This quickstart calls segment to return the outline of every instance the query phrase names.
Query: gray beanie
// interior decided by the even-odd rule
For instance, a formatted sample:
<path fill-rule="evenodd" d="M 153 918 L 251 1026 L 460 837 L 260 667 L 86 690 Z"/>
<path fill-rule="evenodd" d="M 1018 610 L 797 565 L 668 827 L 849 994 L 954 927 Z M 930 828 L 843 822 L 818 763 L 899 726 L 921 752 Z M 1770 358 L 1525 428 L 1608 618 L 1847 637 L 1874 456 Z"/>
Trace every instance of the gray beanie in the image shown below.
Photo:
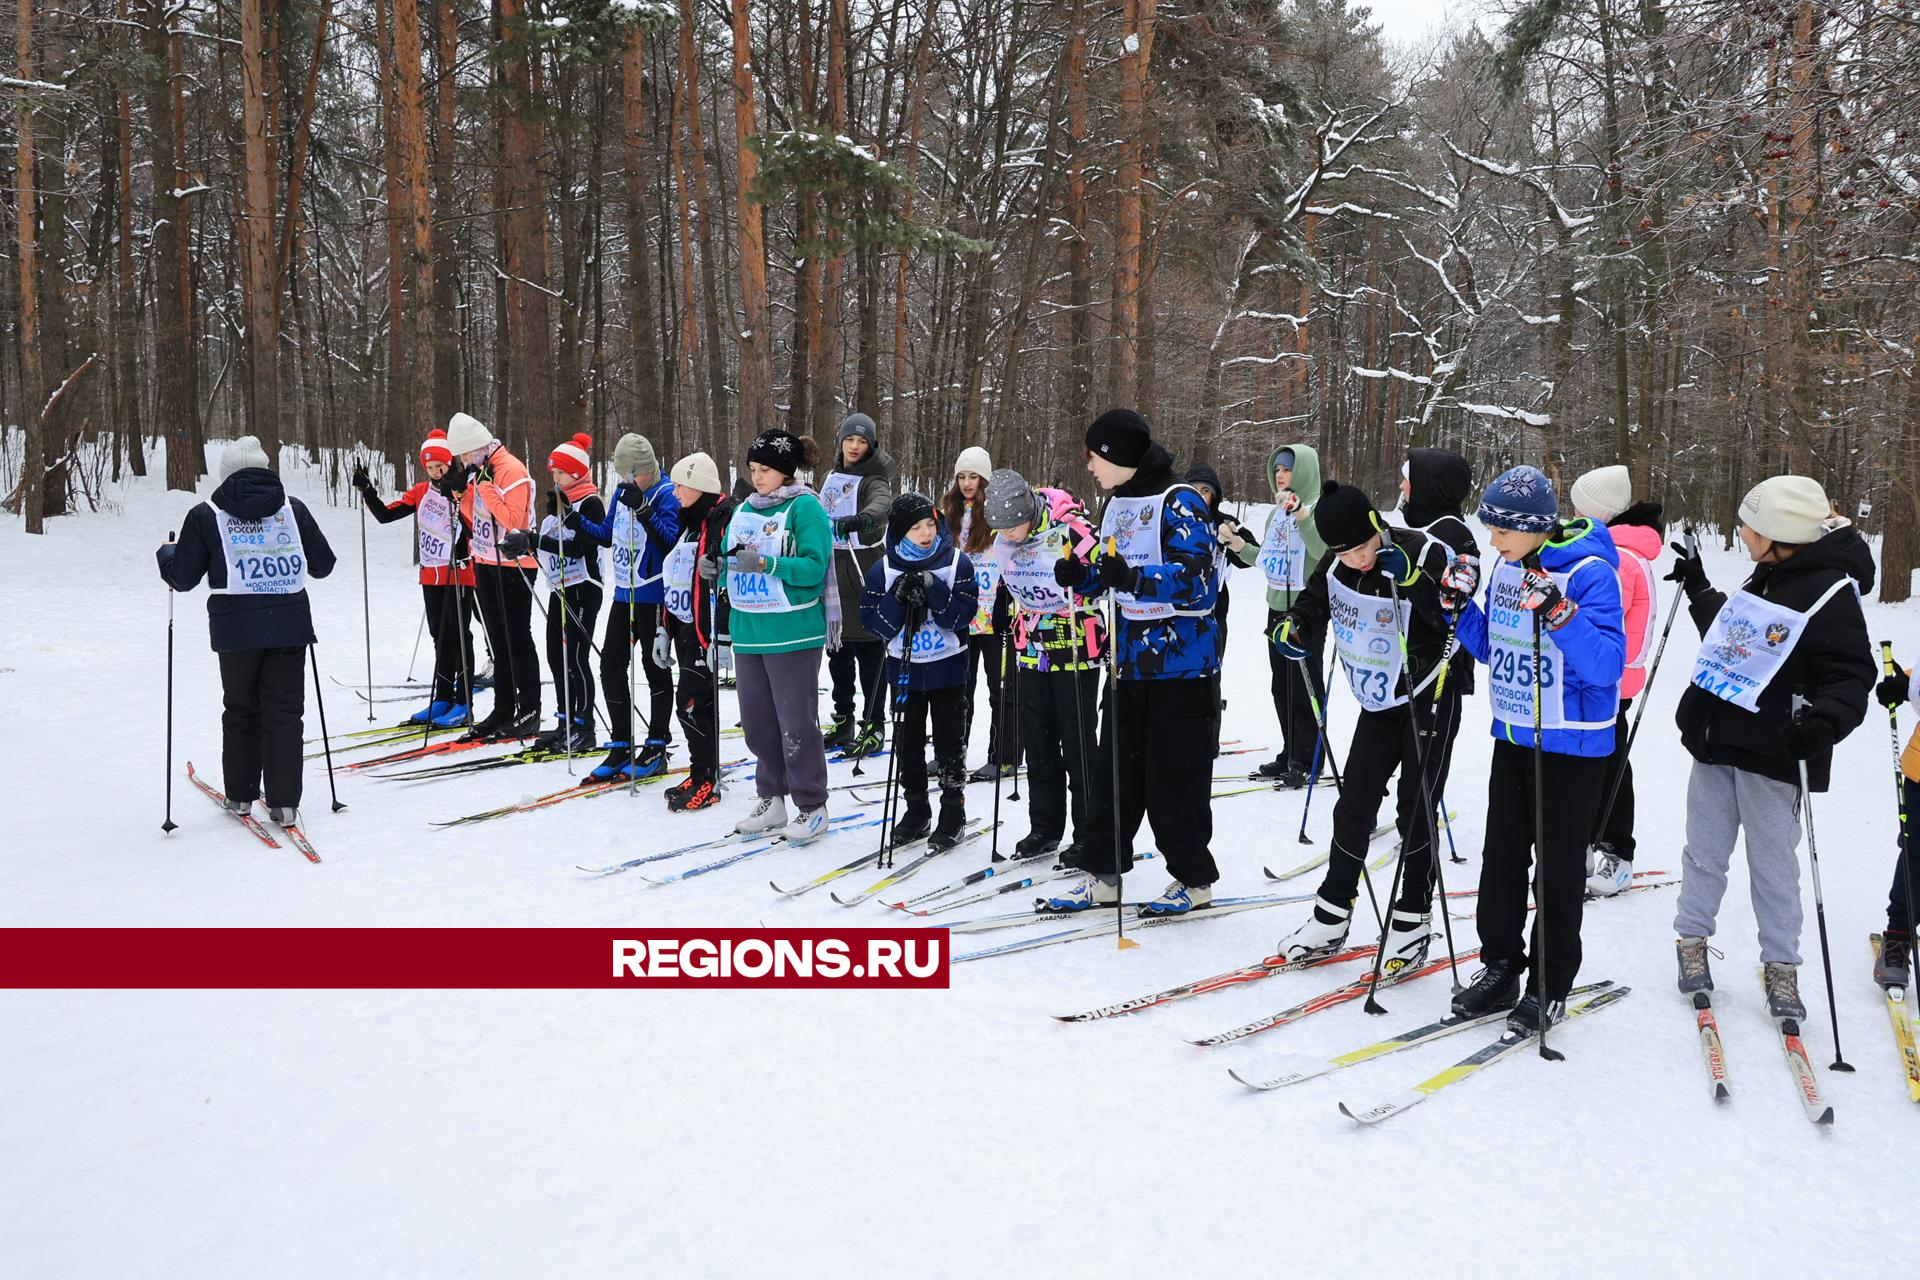
<path fill-rule="evenodd" d="M 1041 507 L 1027 481 L 1015 470 L 1008 468 L 994 470 L 986 483 L 982 506 L 984 516 L 990 528 L 1000 530 L 1037 522 Z"/>
<path fill-rule="evenodd" d="M 847 416 L 840 425 L 837 432 L 837 441 L 843 441 L 850 436 L 858 435 L 864 438 L 871 449 L 878 450 L 877 428 L 872 418 L 862 412 L 856 412 Z"/>
<path fill-rule="evenodd" d="M 623 479 L 638 474 L 658 474 L 660 470 L 658 458 L 650 441 L 642 435 L 630 432 L 624 434 L 616 444 L 613 453 L 613 462 L 616 473 Z"/>
<path fill-rule="evenodd" d="M 239 470 L 251 468 L 270 468 L 269 460 L 260 441 L 254 435 L 243 435 L 226 446 L 219 456 L 219 479 L 223 481 Z"/>

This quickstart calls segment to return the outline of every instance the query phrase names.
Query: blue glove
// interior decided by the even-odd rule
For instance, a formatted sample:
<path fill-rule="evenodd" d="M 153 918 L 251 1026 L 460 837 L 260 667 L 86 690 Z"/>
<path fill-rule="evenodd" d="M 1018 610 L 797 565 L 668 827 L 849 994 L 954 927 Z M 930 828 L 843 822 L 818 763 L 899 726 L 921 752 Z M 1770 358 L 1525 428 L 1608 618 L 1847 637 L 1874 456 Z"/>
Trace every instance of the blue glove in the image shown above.
<path fill-rule="evenodd" d="M 1408 587 L 1418 578 L 1418 571 L 1407 552 L 1397 545 L 1387 544 L 1376 555 L 1376 566 L 1393 578 L 1398 587 Z"/>
<path fill-rule="evenodd" d="M 1293 613 L 1284 616 L 1271 635 L 1273 645 L 1283 658 L 1293 661 L 1305 660 L 1310 657 L 1310 650 L 1305 647 L 1302 623 Z"/>

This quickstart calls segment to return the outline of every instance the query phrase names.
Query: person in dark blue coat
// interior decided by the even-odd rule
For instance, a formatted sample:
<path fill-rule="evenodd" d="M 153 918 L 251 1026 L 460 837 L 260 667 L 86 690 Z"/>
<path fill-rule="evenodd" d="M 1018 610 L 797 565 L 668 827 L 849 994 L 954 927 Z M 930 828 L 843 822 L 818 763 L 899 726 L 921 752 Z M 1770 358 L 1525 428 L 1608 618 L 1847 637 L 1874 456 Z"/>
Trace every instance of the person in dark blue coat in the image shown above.
<path fill-rule="evenodd" d="M 958 551 L 928 497 L 908 492 L 893 500 L 888 513 L 884 556 L 866 569 L 860 603 L 860 625 L 884 642 L 887 655 L 882 675 L 898 701 L 899 727 L 893 750 L 905 807 L 891 834 L 896 845 L 925 836 L 932 821 L 925 756 L 928 721 L 931 717 L 934 755 L 941 789 L 940 820 L 928 840 L 930 849 L 945 849 L 958 842 L 965 824 L 965 760 L 966 688 L 969 664 L 968 628 L 978 606 L 978 587 L 970 558 Z"/>
<path fill-rule="evenodd" d="M 1515 1005 L 1522 972 L 1531 971 L 1544 987 L 1544 1009 L 1536 985 L 1515 1008 L 1508 1025 L 1518 1031 L 1539 1032 L 1559 1016 L 1580 966 L 1586 847 L 1594 831 L 1612 749 L 1626 649 L 1617 551 L 1605 526 L 1584 517 L 1562 523 L 1551 481 L 1536 468 L 1521 465 L 1505 472 L 1486 490 L 1477 513 L 1499 558 L 1486 573 L 1485 604 L 1472 600 L 1480 581 L 1478 567 L 1462 554 L 1443 575 L 1443 603 L 1458 614 L 1457 644 L 1487 666 L 1494 738 L 1477 921 L 1485 969 L 1454 1001 L 1455 1012 L 1480 1015 Z M 1530 948 L 1526 938 L 1531 857 L 1539 858 L 1544 942 L 1537 932 Z M 1543 793 L 1535 791 L 1535 725 L 1542 748 L 1539 764 Z M 1537 823 L 1545 847 L 1533 848 Z"/>
<path fill-rule="evenodd" d="M 155 552 L 161 577 L 173 591 L 187 591 L 206 579 L 211 645 L 219 659 L 224 695 L 223 732 L 224 788 L 231 808 L 245 814 L 263 793 L 272 820 L 283 825 L 297 822 L 302 790 L 305 647 L 316 642 L 306 582 L 329 576 L 337 557 L 303 502 L 287 496 L 257 438 L 245 435 L 225 448 L 219 462 L 220 482 L 209 501 L 194 506 L 183 521 L 178 540 L 163 545 Z"/>

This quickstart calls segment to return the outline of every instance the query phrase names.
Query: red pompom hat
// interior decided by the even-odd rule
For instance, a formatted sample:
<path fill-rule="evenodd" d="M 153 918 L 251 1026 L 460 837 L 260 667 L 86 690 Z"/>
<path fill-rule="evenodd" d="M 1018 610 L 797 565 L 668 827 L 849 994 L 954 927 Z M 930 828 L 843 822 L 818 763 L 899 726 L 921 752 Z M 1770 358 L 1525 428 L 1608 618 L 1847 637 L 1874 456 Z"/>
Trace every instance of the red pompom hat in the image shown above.
<path fill-rule="evenodd" d="M 420 460 L 423 464 L 437 462 L 450 465 L 453 460 L 453 454 L 444 430 L 436 428 L 429 432 L 419 451 Z"/>
<path fill-rule="evenodd" d="M 585 479 L 591 472 L 590 454 L 591 438 L 587 433 L 574 434 L 571 440 L 558 446 L 549 454 L 549 467 L 567 472 L 577 478 Z"/>

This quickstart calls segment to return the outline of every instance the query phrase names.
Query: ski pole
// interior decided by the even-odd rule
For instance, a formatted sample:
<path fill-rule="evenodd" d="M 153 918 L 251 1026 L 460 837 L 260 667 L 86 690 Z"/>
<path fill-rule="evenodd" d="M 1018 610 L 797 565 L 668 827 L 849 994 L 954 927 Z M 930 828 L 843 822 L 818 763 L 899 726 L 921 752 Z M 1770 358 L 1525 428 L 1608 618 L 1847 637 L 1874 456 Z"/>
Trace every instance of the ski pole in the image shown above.
<path fill-rule="evenodd" d="M 1123 849 L 1123 839 L 1130 843 L 1130 836 L 1123 835 L 1120 784 L 1120 721 L 1117 628 L 1118 610 L 1113 591 L 1106 592 L 1108 651 L 1108 705 L 1111 725 L 1110 780 L 1113 829 L 1113 871 L 1116 881 L 1116 949 L 1139 948 L 1139 942 L 1126 938 L 1124 928 L 1124 860 L 1129 850 Z"/>
<path fill-rule="evenodd" d="M 1019 774 L 1022 758 L 1023 735 L 1022 730 L 1020 692 L 1021 677 L 1019 665 L 1016 660 L 1004 680 L 1011 684 L 1012 719 L 1002 732 L 1010 732 L 1012 740 L 1009 764 L 1013 771 L 1008 800 L 1016 802 L 1021 799 Z M 996 749 L 1000 735 L 995 733 Z"/>
<path fill-rule="evenodd" d="M 324 708 L 324 698 L 317 663 L 316 646 L 311 642 L 308 647 L 314 678 L 314 692 L 322 729 L 323 747 L 326 759 L 332 812 L 338 813 L 347 806 L 338 800 L 333 759 Z"/>
<path fill-rule="evenodd" d="M 1640 696 L 1641 704 L 1635 711 L 1622 752 L 1620 767 L 1615 772 L 1590 845 L 1604 834 L 1629 768 L 1630 754 L 1649 700 L 1651 691 L 1672 627 L 1685 594 L 1684 584 L 1677 584 Z M 1690 553 L 1698 555 L 1698 542 L 1690 527 L 1686 532 Z"/>
<path fill-rule="evenodd" d="M 1915 904 L 1912 871 L 1910 816 L 1905 802 L 1905 777 L 1902 767 L 1897 704 L 1887 707 L 1894 768 L 1896 807 L 1899 823 L 1899 849 L 1902 880 L 1907 909 L 1909 936 L 1912 932 Z M 1891 641 L 1881 640 L 1879 644 L 1884 675 L 1896 679 L 1901 673 L 1894 659 Z"/>
<path fill-rule="evenodd" d="M 910 668 L 912 660 L 912 641 L 919 628 L 920 620 L 917 614 L 910 612 L 904 617 L 907 625 L 900 634 L 903 638 L 899 669 L 893 688 L 888 717 L 892 734 L 893 749 L 888 759 L 887 775 L 883 796 L 881 834 L 876 866 L 889 869 L 893 866 L 893 833 L 898 813 L 898 769 L 900 760 L 899 733 L 910 683 Z M 876 681 L 876 691 L 887 683 Z"/>
<path fill-rule="evenodd" d="M 1533 965 L 1540 1032 L 1539 1054 L 1544 1060 L 1564 1060 L 1564 1054 L 1548 1046 L 1549 1019 L 1545 989 L 1545 973 L 1547 949 L 1546 925 L 1547 905 L 1544 890 L 1544 866 L 1545 860 L 1543 715 L 1541 690 L 1543 621 L 1537 608 L 1531 610 L 1533 617 L 1533 660 L 1532 677 L 1533 741 L 1532 749 L 1534 782 L 1533 797 L 1535 936 Z"/>
<path fill-rule="evenodd" d="M 171 817 L 173 737 L 174 651 L 174 612 L 176 591 L 168 581 L 168 611 L 166 661 L 166 723 L 165 788 L 165 810 L 162 827 L 163 833 L 171 833 L 177 826 Z M 171 546 L 176 540 L 178 531 L 170 531 L 167 542 Z"/>
<path fill-rule="evenodd" d="M 416 632 L 416 640 L 410 660 L 406 681 L 410 684 L 414 682 L 414 670 L 416 665 L 419 648 L 426 629 L 426 611 L 424 606 Z"/>
<path fill-rule="evenodd" d="M 1822 963 L 1835 1047 L 1835 1058 L 1829 1069 L 1836 1072 L 1851 1073 L 1855 1068 L 1844 1060 L 1841 1048 L 1824 901 L 1811 806 L 1807 764 L 1804 758 L 1797 759 L 1802 810 L 1804 814 L 1816 907 L 1816 915 L 1822 955 Z M 1796 692 L 1792 697 L 1792 713 L 1797 723 L 1811 703 Z"/>
<path fill-rule="evenodd" d="M 638 695 L 634 680 L 634 631 L 635 611 L 640 607 L 638 600 L 630 599 L 625 620 L 627 651 L 625 669 L 627 689 L 627 711 L 624 725 L 628 756 L 629 796 L 637 795 L 638 780 L 634 747 L 634 704 Z M 639 578 L 636 544 L 632 535 L 637 521 L 632 520 L 630 515 L 626 574 L 630 581 L 625 584 L 616 583 L 616 594 L 620 585 L 626 585 L 631 592 L 636 592 Z M 659 625 L 668 626 L 663 607 Z M 662 769 L 667 767 L 663 752 Z M 606 680 L 603 672 L 603 687 Z"/>
<path fill-rule="evenodd" d="M 992 729 L 998 726 L 993 723 L 994 718 L 990 716 L 990 737 L 989 764 L 994 766 L 993 833 L 991 843 L 991 861 L 997 862 L 1003 860 L 998 848 L 1002 786 L 1000 771 L 993 759 L 997 745 Z M 1000 636 L 999 659 L 1000 678 L 999 683 L 1003 695 L 998 701 L 1003 712 L 1006 700 L 1004 693 L 1008 685 L 1007 664 L 1008 636 Z"/>
<path fill-rule="evenodd" d="M 376 718 L 373 708 L 373 691 L 371 657 L 370 596 L 367 537 L 367 502 L 363 493 L 359 502 L 360 514 L 359 524 L 360 546 L 362 557 L 363 618 L 363 628 L 365 645 L 368 721 L 373 722 Z"/>

